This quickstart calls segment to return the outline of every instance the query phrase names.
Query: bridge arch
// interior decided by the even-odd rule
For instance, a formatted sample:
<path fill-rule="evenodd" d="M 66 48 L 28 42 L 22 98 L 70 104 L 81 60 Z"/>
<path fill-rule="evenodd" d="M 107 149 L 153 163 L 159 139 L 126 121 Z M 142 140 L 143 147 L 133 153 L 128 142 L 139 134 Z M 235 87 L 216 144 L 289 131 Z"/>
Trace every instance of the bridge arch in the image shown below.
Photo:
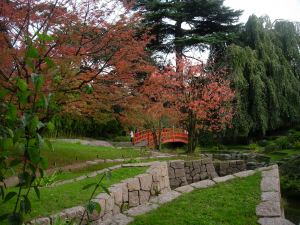
<path fill-rule="evenodd" d="M 163 128 L 161 132 L 161 143 L 163 144 L 167 143 L 178 142 L 186 144 L 188 143 L 188 133 L 187 131 L 183 129 L 173 128 Z M 145 130 L 138 132 L 134 133 L 134 137 L 132 141 L 133 145 L 148 146 L 154 146 L 154 136 L 151 130 Z M 158 138 L 158 130 L 156 134 Z"/>

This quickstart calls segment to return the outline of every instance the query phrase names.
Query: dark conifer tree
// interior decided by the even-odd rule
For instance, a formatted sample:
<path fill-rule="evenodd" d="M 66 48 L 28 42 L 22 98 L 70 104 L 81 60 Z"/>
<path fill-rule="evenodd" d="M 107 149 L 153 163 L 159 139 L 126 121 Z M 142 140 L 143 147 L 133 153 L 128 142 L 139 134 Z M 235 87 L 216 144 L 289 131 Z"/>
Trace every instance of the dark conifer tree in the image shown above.
<path fill-rule="evenodd" d="M 155 41 L 152 42 L 151 49 L 155 51 L 162 51 L 166 53 L 176 52 L 176 58 L 181 59 L 185 50 L 189 47 L 197 47 L 200 51 L 211 45 L 215 45 L 221 43 L 231 40 L 233 32 L 236 32 L 241 25 L 237 23 L 242 11 L 230 9 L 230 8 L 223 5 L 224 0 L 138 0 L 138 7 L 142 12 L 144 16 L 144 22 L 148 27 L 152 27 L 152 32 L 156 37 Z"/>

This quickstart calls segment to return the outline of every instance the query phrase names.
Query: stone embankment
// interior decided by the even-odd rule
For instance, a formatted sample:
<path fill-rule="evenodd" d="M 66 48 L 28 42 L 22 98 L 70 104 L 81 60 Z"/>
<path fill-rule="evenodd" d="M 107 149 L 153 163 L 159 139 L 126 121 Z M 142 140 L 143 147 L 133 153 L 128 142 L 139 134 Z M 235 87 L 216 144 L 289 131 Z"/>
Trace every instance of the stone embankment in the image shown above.
<path fill-rule="evenodd" d="M 262 225 L 293 225 L 285 219 L 280 204 L 280 192 L 278 166 L 274 166 L 261 168 L 254 170 L 245 170 L 245 164 L 243 167 L 238 160 L 228 166 L 236 169 L 216 170 L 223 171 L 224 176 L 218 176 L 211 158 L 186 162 L 179 160 L 168 162 L 154 162 L 145 173 L 129 179 L 125 180 L 118 184 L 113 185 L 109 190 L 111 194 L 101 193 L 92 200 L 98 202 L 102 208 L 100 213 L 94 212 L 91 218 L 93 225 L 125 225 L 133 221 L 135 216 L 143 214 L 157 208 L 162 204 L 169 202 L 177 198 L 183 194 L 198 189 L 211 187 L 219 183 L 228 181 L 237 178 L 250 176 L 254 174 L 258 171 L 262 171 L 262 176 L 261 187 L 262 193 L 261 197 L 262 201 L 257 207 L 256 212 L 259 219 L 258 222 Z M 57 214 L 31 221 L 30 224 L 49 225 L 54 223 L 56 217 L 60 217 L 64 219 L 79 221 L 84 212 L 83 206 L 77 206 L 63 211 Z M 237 172 L 238 168 L 242 171 Z M 139 167 L 139 164 L 134 165 Z"/>
<path fill-rule="evenodd" d="M 284 213 L 283 209 L 281 205 L 281 199 L 280 182 L 278 166 L 274 165 L 267 170 L 262 171 L 261 190 L 261 203 L 257 206 L 256 210 L 256 214 L 259 218 L 258 223 L 262 225 L 292 225 L 294 224 L 284 218 Z"/>

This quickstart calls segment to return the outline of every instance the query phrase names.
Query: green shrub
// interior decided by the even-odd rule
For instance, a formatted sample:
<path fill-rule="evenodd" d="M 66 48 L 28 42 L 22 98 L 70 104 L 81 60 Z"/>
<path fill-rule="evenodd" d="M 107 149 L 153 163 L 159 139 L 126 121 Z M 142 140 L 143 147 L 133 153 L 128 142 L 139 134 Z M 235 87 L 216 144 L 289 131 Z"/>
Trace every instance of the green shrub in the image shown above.
<path fill-rule="evenodd" d="M 274 143 L 270 143 L 272 144 L 267 145 L 264 150 L 266 153 L 275 152 L 273 151 L 280 150 L 280 147 Z"/>
<path fill-rule="evenodd" d="M 118 142 L 130 142 L 130 136 L 115 136 L 117 137 L 113 138 L 113 141 Z"/>
<path fill-rule="evenodd" d="M 249 145 L 249 149 L 252 150 L 256 151 L 259 150 L 259 146 L 255 143 L 253 143 Z"/>
<path fill-rule="evenodd" d="M 258 141 L 258 145 L 262 147 L 264 147 L 268 145 L 270 143 L 266 140 L 265 139 Z"/>
<path fill-rule="evenodd" d="M 282 137 L 280 137 L 275 140 L 275 142 L 279 148 L 283 149 L 287 148 L 291 148 L 292 146 L 290 141 L 288 137 L 284 136 Z"/>

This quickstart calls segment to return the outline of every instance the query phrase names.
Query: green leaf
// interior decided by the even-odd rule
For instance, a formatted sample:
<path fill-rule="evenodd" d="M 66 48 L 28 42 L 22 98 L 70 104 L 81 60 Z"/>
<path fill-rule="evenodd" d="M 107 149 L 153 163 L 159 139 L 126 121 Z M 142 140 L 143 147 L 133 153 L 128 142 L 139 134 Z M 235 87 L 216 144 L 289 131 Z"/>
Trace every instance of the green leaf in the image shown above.
<path fill-rule="evenodd" d="M 44 170 L 46 170 L 47 169 L 49 164 L 47 159 L 42 157 L 40 159 L 40 167 Z"/>
<path fill-rule="evenodd" d="M 99 204 L 100 203 L 98 203 L 91 201 L 86 205 L 86 209 L 89 214 L 92 214 L 95 209 L 98 213 L 98 209 L 100 213 L 101 208 Z"/>
<path fill-rule="evenodd" d="M 0 143 L 1 143 L 2 148 L 5 150 L 11 150 L 13 147 L 13 139 L 11 138 L 3 138 Z"/>
<path fill-rule="evenodd" d="M 23 195 L 23 198 L 20 202 L 20 210 L 24 213 L 26 214 L 31 212 L 31 203 L 29 199 L 26 195 Z"/>
<path fill-rule="evenodd" d="M 1 88 L 0 91 L 0 99 L 3 99 L 10 91 L 4 88 Z"/>
<path fill-rule="evenodd" d="M 17 84 L 18 87 L 22 92 L 26 91 L 28 87 L 26 81 L 22 79 L 18 79 Z"/>
<path fill-rule="evenodd" d="M 35 69 L 35 66 L 32 59 L 28 58 L 26 58 L 25 61 L 26 65 L 33 70 Z"/>
<path fill-rule="evenodd" d="M 16 121 L 15 120 L 17 117 L 17 110 L 16 106 L 12 105 L 13 104 L 8 104 L 7 119 L 12 121 Z"/>
<path fill-rule="evenodd" d="M 36 91 L 40 91 L 43 84 L 44 84 L 44 80 L 43 76 L 41 76 L 37 74 L 33 73 L 31 76 L 32 81 L 34 85 Z"/>
<path fill-rule="evenodd" d="M 19 181 L 19 185 L 22 186 L 27 186 L 30 182 L 31 178 L 29 173 L 25 171 L 26 172 L 23 172 L 18 175 Z"/>
<path fill-rule="evenodd" d="M 106 187 L 102 184 L 100 182 L 100 186 L 109 196 L 110 194 L 110 193 L 107 187 Z"/>
<path fill-rule="evenodd" d="M 29 146 L 27 150 L 28 150 L 29 157 L 31 162 L 35 164 L 38 164 L 40 160 L 40 153 L 38 147 L 34 146 Z"/>
<path fill-rule="evenodd" d="M 40 97 L 40 98 L 37 103 L 37 105 L 39 108 L 46 109 L 48 108 L 48 99 L 47 98 L 43 93 Z"/>
<path fill-rule="evenodd" d="M 18 99 L 19 97 L 19 102 L 24 105 L 25 104 L 28 102 L 28 97 L 29 97 L 31 93 L 29 90 L 27 91 L 22 92 L 18 91 L 17 94 Z"/>
<path fill-rule="evenodd" d="M 16 159 L 12 160 L 9 164 L 11 168 L 12 167 L 16 166 L 22 162 L 20 159 Z"/>
<path fill-rule="evenodd" d="M 39 200 L 40 198 L 40 192 L 38 187 L 36 186 L 34 186 L 34 190 L 36 194 L 36 195 L 38 198 Z"/>
<path fill-rule="evenodd" d="M 4 203 L 8 201 L 13 198 L 13 197 L 17 195 L 17 193 L 15 192 L 11 192 L 7 193 L 3 201 Z"/>
<path fill-rule="evenodd" d="M 81 189 L 84 190 L 85 190 L 97 185 L 97 183 L 91 183 L 86 185 Z"/>
<path fill-rule="evenodd" d="M 23 223 L 23 219 L 21 214 L 19 213 L 12 213 L 14 214 L 10 214 L 8 217 L 8 224 L 11 225 L 22 225 Z"/>
<path fill-rule="evenodd" d="M 51 132 L 55 130 L 55 126 L 52 122 L 48 122 L 47 125 L 48 132 L 49 131 Z"/>
<path fill-rule="evenodd" d="M 49 68 L 51 68 L 55 66 L 55 62 L 54 64 L 53 60 L 51 60 L 48 56 L 47 58 L 46 56 L 45 61 Z"/>
<path fill-rule="evenodd" d="M 53 37 L 45 33 L 41 34 L 37 34 L 37 36 L 38 36 L 40 40 L 47 42 L 48 41 L 52 41 L 55 39 Z"/>
<path fill-rule="evenodd" d="M 32 45 L 28 47 L 30 48 L 28 48 L 26 56 L 29 58 L 39 58 L 39 54 L 37 49 L 33 46 Z"/>
<path fill-rule="evenodd" d="M 0 215 L 0 221 L 6 220 L 10 214 L 9 213 L 5 213 L 5 214 Z"/>
<path fill-rule="evenodd" d="M 51 142 L 47 139 L 44 140 L 44 141 L 48 147 L 51 151 L 54 151 L 54 149 Z"/>

